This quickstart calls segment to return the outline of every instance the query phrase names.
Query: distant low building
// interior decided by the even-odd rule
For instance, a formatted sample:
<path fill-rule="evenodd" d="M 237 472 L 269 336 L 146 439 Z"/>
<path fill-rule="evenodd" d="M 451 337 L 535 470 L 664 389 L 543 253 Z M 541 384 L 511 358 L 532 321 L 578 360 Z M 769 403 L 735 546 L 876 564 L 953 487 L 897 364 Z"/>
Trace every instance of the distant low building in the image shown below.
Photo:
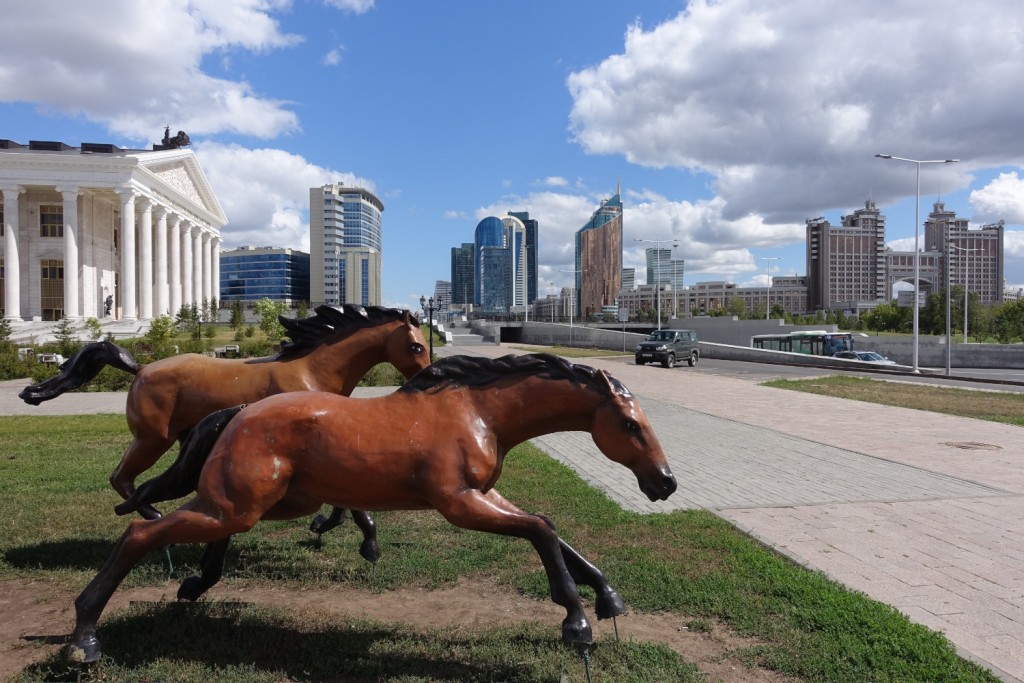
<path fill-rule="evenodd" d="M 220 284 L 220 299 L 222 307 L 233 301 L 252 302 L 266 298 L 292 306 L 310 301 L 310 254 L 288 248 L 244 246 L 236 249 L 221 252 Z"/>

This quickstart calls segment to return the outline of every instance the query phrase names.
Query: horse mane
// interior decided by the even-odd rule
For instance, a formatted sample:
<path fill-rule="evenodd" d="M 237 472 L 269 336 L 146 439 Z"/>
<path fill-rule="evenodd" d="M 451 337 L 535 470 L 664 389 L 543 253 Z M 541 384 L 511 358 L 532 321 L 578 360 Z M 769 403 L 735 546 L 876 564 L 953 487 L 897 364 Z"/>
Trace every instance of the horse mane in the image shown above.
<path fill-rule="evenodd" d="M 329 339 L 345 333 L 402 319 L 407 311 L 403 309 L 387 308 L 375 306 L 364 307 L 352 304 L 345 304 L 341 307 L 322 305 L 315 308 L 315 315 L 302 319 L 279 316 L 279 320 L 291 341 L 283 341 L 281 351 L 272 359 L 277 360 L 286 360 L 318 346 Z M 419 326 L 419 319 L 409 311 L 410 323 L 415 326 Z"/>
<path fill-rule="evenodd" d="M 589 366 L 571 363 L 558 356 L 545 353 L 508 355 L 495 359 L 483 357 L 457 355 L 440 359 L 419 372 L 406 382 L 398 391 L 408 393 L 419 391 L 433 393 L 447 388 L 483 386 L 510 377 L 533 375 L 549 379 L 563 379 L 588 386 L 605 395 L 609 395 L 609 382 L 615 393 L 628 397 L 631 393 L 620 381 L 609 375 L 607 384 L 598 370 Z"/>

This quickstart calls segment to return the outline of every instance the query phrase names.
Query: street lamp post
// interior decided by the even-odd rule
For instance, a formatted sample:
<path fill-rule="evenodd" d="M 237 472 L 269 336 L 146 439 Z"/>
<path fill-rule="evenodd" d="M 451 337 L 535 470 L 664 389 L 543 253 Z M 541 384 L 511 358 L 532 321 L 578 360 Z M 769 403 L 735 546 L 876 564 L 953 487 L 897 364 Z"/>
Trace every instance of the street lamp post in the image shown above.
<path fill-rule="evenodd" d="M 431 363 L 433 359 L 433 338 L 432 319 L 434 308 L 434 300 L 433 296 L 428 299 L 421 295 L 420 300 L 421 307 L 428 316 L 427 323 L 428 321 L 429 349 Z"/>
<path fill-rule="evenodd" d="M 575 306 L 575 300 L 578 292 L 572 291 L 572 295 L 570 299 L 569 306 L 570 333 L 569 338 L 569 346 L 571 347 L 573 343 L 573 314 Z M 575 283 L 575 275 L 587 272 L 585 269 L 580 270 L 562 270 L 559 272 L 574 273 L 574 285 Z"/>
<path fill-rule="evenodd" d="M 890 154 L 875 154 L 876 158 L 901 161 L 912 163 L 916 165 L 916 184 L 915 217 L 914 229 L 915 233 L 914 262 L 914 293 L 913 316 L 913 358 L 912 369 L 913 373 L 919 373 L 919 318 L 920 300 L 919 296 L 920 284 L 919 218 L 920 206 L 920 170 L 922 164 L 949 163 L 955 163 L 960 159 L 918 160 L 894 156 Z"/>
<path fill-rule="evenodd" d="M 656 240 L 652 240 L 637 238 L 633 239 L 638 242 L 653 243 L 657 244 L 657 271 L 655 279 L 657 303 L 656 302 L 657 314 L 657 329 L 661 330 L 661 309 L 660 305 L 661 295 L 660 297 L 662 272 L 661 261 L 661 251 L 660 244 L 664 242 L 670 242 L 670 239 Z M 677 243 L 672 246 L 678 246 Z"/>
<path fill-rule="evenodd" d="M 970 248 L 960 247 L 953 245 L 949 245 L 951 249 L 959 251 L 965 252 L 964 263 L 964 313 L 963 336 L 963 343 L 966 344 L 968 337 L 968 299 L 969 277 L 969 254 L 972 252 L 983 252 L 984 248 Z"/>
<path fill-rule="evenodd" d="M 770 319 L 770 302 L 771 280 L 771 262 L 774 260 L 780 260 L 782 257 L 755 257 L 756 259 L 767 261 L 767 267 L 768 281 L 766 299 L 766 321 Z"/>

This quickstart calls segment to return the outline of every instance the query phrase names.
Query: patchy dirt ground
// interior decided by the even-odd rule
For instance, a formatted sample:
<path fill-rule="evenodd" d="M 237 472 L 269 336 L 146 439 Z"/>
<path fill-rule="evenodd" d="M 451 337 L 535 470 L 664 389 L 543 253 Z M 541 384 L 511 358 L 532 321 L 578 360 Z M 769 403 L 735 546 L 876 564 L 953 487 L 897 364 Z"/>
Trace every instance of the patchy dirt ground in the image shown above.
<path fill-rule="evenodd" d="M 285 587 L 253 588 L 219 584 L 207 594 L 211 600 L 235 600 L 296 610 L 318 610 L 344 616 L 403 623 L 419 629 L 457 625 L 485 627 L 519 621 L 561 621 L 565 612 L 554 604 L 526 599 L 487 581 L 465 581 L 453 588 L 441 590 L 402 590 L 379 594 L 351 589 L 301 590 Z M 42 583 L 26 581 L 0 581 L 0 678 L 6 680 L 34 661 L 40 660 L 63 645 L 73 626 L 73 593 L 56 590 Z M 738 648 L 750 646 L 757 641 L 738 637 L 720 624 L 705 632 L 691 632 L 680 617 L 669 615 L 628 615 L 617 618 L 620 638 L 663 643 L 703 670 L 711 683 L 783 683 L 791 679 L 770 671 L 748 668 L 731 653 Z M 169 582 L 166 586 L 117 591 L 105 614 L 126 608 L 131 601 L 174 600 L 178 584 Z M 595 639 L 615 634 L 611 621 L 592 621 Z"/>

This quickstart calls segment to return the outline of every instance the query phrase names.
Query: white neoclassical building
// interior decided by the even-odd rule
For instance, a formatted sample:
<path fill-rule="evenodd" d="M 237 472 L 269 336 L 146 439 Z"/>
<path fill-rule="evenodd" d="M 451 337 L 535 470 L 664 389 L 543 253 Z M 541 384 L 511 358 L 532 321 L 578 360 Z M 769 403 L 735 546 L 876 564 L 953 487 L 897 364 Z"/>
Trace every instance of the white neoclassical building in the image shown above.
<path fill-rule="evenodd" d="M 3 316 L 11 321 L 77 319 L 90 317 L 144 320 L 177 313 L 181 306 L 218 298 L 220 230 L 228 222 L 191 149 L 155 144 L 153 150 L 125 150 L 109 144 L 82 143 L 78 148 L 60 142 L 34 141 L 26 144 L 0 139 L 0 304 Z"/>

